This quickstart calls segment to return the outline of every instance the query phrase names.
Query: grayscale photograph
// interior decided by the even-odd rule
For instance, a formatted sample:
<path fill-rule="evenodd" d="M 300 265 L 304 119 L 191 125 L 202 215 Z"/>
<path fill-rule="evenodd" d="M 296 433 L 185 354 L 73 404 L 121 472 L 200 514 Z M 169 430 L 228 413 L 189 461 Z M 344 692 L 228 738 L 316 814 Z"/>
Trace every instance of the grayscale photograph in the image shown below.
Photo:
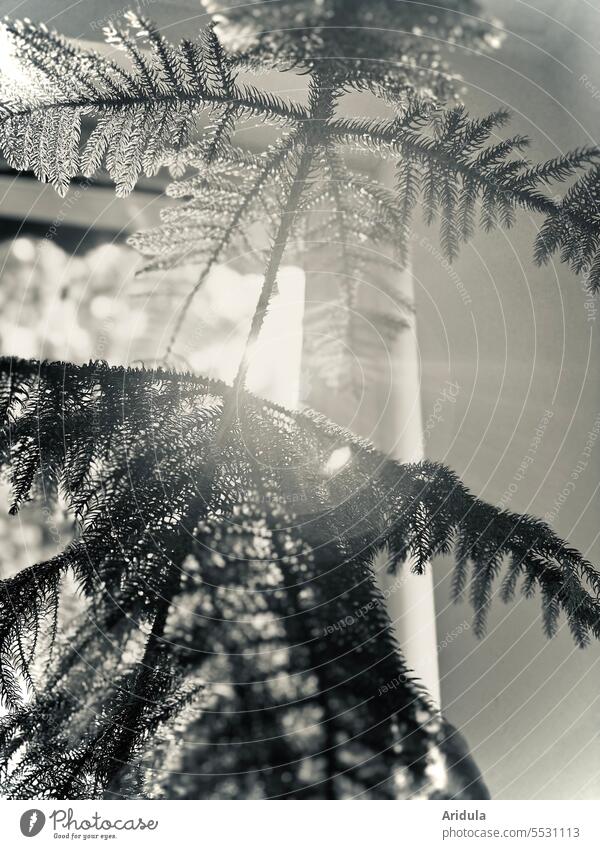
<path fill-rule="evenodd" d="M 375 810 L 380 828 L 426 845 L 514 845 L 598 846 L 600 783 L 600 299 L 600 0 L 20 0 L 0 0 L 0 821 L 10 840 L 120 839 L 123 846 L 224 841 L 268 849 L 285 839 L 357 847 L 372 839 L 359 801 L 395 801 Z M 253 803 L 238 817 L 211 803 L 268 801 L 351 802 L 342 817 L 318 806 L 323 826 L 276 805 L 271 826 Z M 198 824 L 217 810 L 214 833 Z"/>

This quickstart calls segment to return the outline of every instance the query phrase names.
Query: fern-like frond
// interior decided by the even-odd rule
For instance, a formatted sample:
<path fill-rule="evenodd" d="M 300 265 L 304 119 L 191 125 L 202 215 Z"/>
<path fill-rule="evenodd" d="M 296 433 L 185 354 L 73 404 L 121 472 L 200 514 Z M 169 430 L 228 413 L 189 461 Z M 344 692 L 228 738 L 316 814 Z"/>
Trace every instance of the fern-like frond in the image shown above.
<path fill-rule="evenodd" d="M 497 509 L 475 498 L 449 470 L 438 464 L 399 465 L 314 412 L 293 413 L 243 392 L 246 357 L 232 387 L 185 373 L 0 359 L 0 464 L 12 489 L 11 515 L 30 499 L 63 497 L 77 524 L 75 540 L 61 554 L 0 583 L 0 696 L 13 712 L 0 722 L 0 770 L 10 797 L 91 798 L 162 794 L 153 773 L 169 764 L 173 792 L 181 798 L 486 797 L 487 791 L 455 734 L 405 667 L 371 565 L 384 552 L 394 570 L 408 560 L 417 573 L 438 554 L 455 556 L 454 595 L 469 594 L 479 637 L 496 589 L 509 602 L 520 580 L 527 598 L 540 589 L 543 627 L 552 636 L 563 614 L 578 646 L 600 635 L 600 574 L 541 521 Z M 476 22 L 470 1 L 437 7 L 434 27 L 428 8 L 417 4 L 285 0 L 269 6 L 270 26 L 261 28 L 262 4 L 253 6 L 254 32 L 233 32 L 248 21 L 248 9 L 232 8 L 196 40 L 170 44 L 142 14 L 128 13 L 124 30 L 110 24 L 106 41 L 123 53 L 123 65 L 28 22 L 4 24 L 7 43 L 28 81 L 2 80 L 0 145 L 13 168 L 32 171 L 64 194 L 72 177 L 106 167 L 121 195 L 131 191 L 139 176 L 169 165 L 175 180 L 168 192 L 178 201 L 163 212 L 162 226 L 131 240 L 157 271 L 192 263 L 199 265 L 199 278 L 180 307 L 171 346 L 194 295 L 216 263 L 264 248 L 268 261 L 248 344 L 255 343 L 287 249 L 307 266 L 324 252 L 339 285 L 328 336 L 366 360 L 371 355 L 360 331 L 368 323 L 385 346 L 392 343 L 411 307 L 398 296 L 398 318 L 363 305 L 360 291 L 378 284 L 379 267 L 406 264 L 413 213 L 421 205 L 427 223 L 439 217 L 442 248 L 450 260 L 474 230 L 477 214 L 484 229 L 511 225 L 519 208 L 546 216 L 535 258 L 543 262 L 556 250 L 596 288 L 600 275 L 597 214 L 599 149 L 587 147 L 534 166 L 523 157 L 527 139 L 498 137 L 508 118 L 503 110 L 475 120 L 463 109 L 438 106 L 451 81 L 429 34 L 455 39 L 458 14 Z M 60 633 L 61 650 L 40 692 L 33 661 L 55 637 L 62 575 L 69 569 L 85 600 L 90 622 L 79 622 L 72 649 Z M 306 106 L 240 81 L 242 69 L 288 67 L 311 73 Z M 339 100 L 350 87 L 382 97 L 395 108 L 393 119 L 340 118 Z M 262 156 L 241 149 L 234 137 L 241 121 L 252 118 L 289 128 Z M 357 145 L 397 166 L 393 190 L 351 170 L 343 152 Z M 593 168 L 558 201 L 545 190 L 589 165 Z M 466 26 L 476 43 L 486 36 L 477 23 Z M 182 754 L 173 743 L 182 732 L 190 743 Z M 396 303 L 383 275 L 384 300 Z"/>
<path fill-rule="evenodd" d="M 462 106 L 449 110 L 432 113 L 430 121 L 416 129 L 407 121 L 408 113 L 391 121 L 339 119 L 330 123 L 331 136 L 341 142 L 357 142 L 398 160 L 398 201 L 405 241 L 411 213 L 416 204 L 421 201 L 426 222 L 431 223 L 439 214 L 442 246 L 447 257 L 453 259 L 461 243 L 472 235 L 476 206 L 480 205 L 480 219 L 483 229 L 490 230 L 498 224 L 508 227 L 513 223 L 515 212 L 519 208 L 543 214 L 556 222 L 560 209 L 559 204 L 541 190 L 552 180 L 562 180 L 589 164 L 597 162 L 600 155 L 598 148 L 583 148 L 539 166 L 533 166 L 519 154 L 529 141 L 521 136 L 498 142 L 493 141 L 494 130 L 506 122 L 506 112 L 493 113 L 486 119 L 469 119 Z"/>
<path fill-rule="evenodd" d="M 600 289 L 600 169 L 595 167 L 576 181 L 568 191 L 556 210 L 548 214 L 536 241 L 536 260 L 541 264 L 548 262 L 554 253 L 558 253 L 562 261 L 567 262 L 576 274 L 583 274 L 586 286 L 590 292 L 595 293 Z"/>
<path fill-rule="evenodd" d="M 306 118 L 305 108 L 287 103 L 274 95 L 238 86 L 227 57 L 211 27 L 196 43 L 187 41 L 171 46 L 156 30 L 151 23 L 131 12 L 127 18 L 131 30 L 121 30 L 110 24 L 106 31 L 107 42 L 124 51 L 130 64 L 126 69 L 106 56 L 76 48 L 64 38 L 30 22 L 4 22 L 2 26 L 7 43 L 27 76 L 27 83 L 3 80 L 4 96 L 0 114 L 0 146 L 12 168 L 33 171 L 40 180 L 50 182 L 63 195 L 77 172 L 91 177 L 104 163 L 120 196 L 130 192 L 142 171 L 150 176 L 187 144 L 197 131 L 200 111 L 224 112 L 239 119 L 255 117 L 274 122 L 296 124 Z M 80 152 L 81 121 L 95 119 L 95 126 Z"/>
<path fill-rule="evenodd" d="M 454 93 L 455 81 L 441 47 L 456 41 L 484 50 L 488 45 L 492 29 L 476 11 L 478 5 L 470 0 L 437 4 L 434 17 L 425 6 L 400 4 L 391 0 L 371 0 L 368 4 L 347 0 L 327 0 L 317 3 L 308 3 L 303 0 L 256 3 L 250 8 L 213 0 L 203 0 L 203 5 L 218 21 L 218 33 L 235 54 L 237 62 L 247 67 L 290 69 L 302 71 L 320 71 L 325 67 L 337 84 L 360 91 L 368 91 L 386 100 L 396 102 L 405 95 L 417 91 L 430 98 L 446 99 Z"/>
<path fill-rule="evenodd" d="M 41 470 L 41 458 L 51 448 L 57 481 L 79 519 L 78 541 L 54 561 L 31 568 L 0 584 L 2 603 L 0 642 L 5 700 L 16 701 L 30 662 L 32 637 L 55 600 L 60 575 L 70 567 L 103 628 L 81 634 L 80 656 L 59 659 L 54 688 L 58 694 L 73 685 L 80 660 L 115 629 L 123 636 L 133 625 L 151 631 L 159 620 L 166 624 L 168 639 L 154 642 L 151 660 L 120 671 L 118 658 L 111 676 L 119 692 L 103 687 L 89 699 L 108 699 L 96 724 L 86 723 L 52 763 L 39 755 L 48 748 L 35 736 L 10 784 L 13 793 L 63 793 L 65 798 L 118 791 L 144 778 L 145 728 L 157 733 L 198 691 L 195 681 L 238 682 L 227 688 L 205 689 L 189 729 L 203 742 L 189 748 L 179 772 L 211 774 L 216 743 L 236 739 L 229 772 L 255 770 L 261 794 L 304 798 L 363 794 L 377 798 L 446 791 L 429 785 L 427 766 L 437 750 L 450 766 L 454 755 L 443 746 L 449 732 L 412 679 L 394 642 L 370 563 L 384 549 L 393 568 L 407 559 L 418 572 L 437 554 L 455 552 L 460 574 L 454 589 L 461 592 L 471 569 L 470 590 L 477 632 L 481 634 L 497 576 L 507 564 L 502 592 L 507 600 L 520 577 L 527 592 L 539 585 L 546 632 L 555 632 L 557 615 L 563 612 L 578 645 L 600 635 L 599 575 L 591 565 L 537 520 L 499 510 L 473 497 L 450 471 L 437 464 L 402 465 L 386 459 L 369 445 L 312 412 L 293 413 L 244 393 L 242 416 L 234 421 L 226 445 L 216 441 L 224 404 L 232 390 L 224 384 L 174 372 L 115 369 L 99 362 L 81 366 L 1 359 L 2 383 L 22 387 L 6 412 L 3 463 L 23 499 L 22 468 Z M 46 424 L 34 443 L 27 436 L 47 407 L 58 420 L 62 440 L 54 446 L 54 431 Z M 201 776 L 177 792 L 212 794 Z M 233 795 L 244 797 L 248 789 L 240 778 Z M 228 795 L 227 785 L 215 785 L 214 794 Z M 18 728 L 9 735 L 20 748 Z M 197 757 L 207 769 L 191 769 Z M 226 717 L 243 717 L 234 728 Z M 405 785 L 393 785 L 399 770 Z M 53 398 L 63 399 L 58 414 Z"/>
<path fill-rule="evenodd" d="M 368 381 L 379 372 L 381 359 L 394 344 L 399 332 L 407 327 L 406 315 L 412 309 L 388 282 L 402 268 L 400 252 L 392 273 L 382 274 L 378 245 L 393 252 L 399 229 L 399 219 L 393 194 L 379 183 L 350 171 L 341 155 L 329 147 L 324 150 L 321 170 L 316 176 L 310 193 L 305 194 L 300 210 L 306 220 L 299 260 L 313 277 L 325 268 L 324 276 L 335 283 L 336 295 L 325 302 L 326 285 L 319 301 L 307 306 L 305 317 L 305 365 L 311 376 L 318 376 L 329 388 L 357 390 L 361 378 Z M 368 305 L 383 292 L 388 298 L 383 310 Z"/>
<path fill-rule="evenodd" d="M 338 277 L 342 310 L 330 330 L 344 350 L 351 352 L 357 343 L 350 336 L 361 278 L 377 285 L 381 277 L 373 268 L 374 247 L 383 246 L 400 268 L 406 263 L 413 213 L 420 205 L 427 224 L 439 216 L 442 250 L 451 261 L 462 243 L 473 235 L 477 214 L 485 230 L 499 225 L 510 227 L 519 208 L 546 214 L 554 228 L 561 216 L 559 203 L 541 190 L 554 180 L 562 180 L 600 157 L 597 148 L 584 148 L 534 167 L 520 155 L 529 142 L 520 135 L 497 142 L 495 134 L 509 118 L 504 110 L 479 119 L 470 118 L 462 107 L 435 110 L 425 101 L 414 96 L 392 121 L 377 121 L 317 116 L 310 103 L 312 121 L 291 136 L 305 142 L 312 152 L 311 180 L 304 185 L 288 240 L 298 260 L 307 268 L 314 267 L 322 254 Z M 248 247 L 248 228 L 255 220 L 272 221 L 274 233 L 285 202 L 286 178 L 262 179 L 263 170 L 252 157 L 222 140 L 232 127 L 226 114 L 203 147 L 195 146 L 183 153 L 185 164 L 196 168 L 197 174 L 172 185 L 169 194 L 186 198 L 185 204 L 165 210 L 163 227 L 134 237 L 132 243 L 153 259 L 146 268 L 168 269 L 186 262 L 202 264 L 201 280 L 228 248 Z M 349 168 L 339 147 L 358 141 L 396 160 L 396 191 Z M 349 377 L 348 358 L 335 353 L 346 383 Z M 275 160 L 284 172 L 293 160 Z M 224 210 L 217 220 L 216 208 Z M 329 357 L 323 368 L 333 365 Z"/>
<path fill-rule="evenodd" d="M 204 280 L 216 262 L 223 260 L 229 251 L 233 250 L 252 225 L 264 215 L 263 201 L 265 194 L 286 181 L 290 162 L 300 142 L 296 134 L 286 136 L 263 155 L 252 157 L 235 148 L 218 152 L 213 138 L 201 149 L 195 148 L 191 161 L 199 170 L 195 176 L 171 184 L 166 191 L 172 197 L 185 199 L 184 203 L 166 208 L 161 213 L 163 224 L 153 230 L 143 232 L 131 237 L 130 242 L 141 254 L 153 258 L 142 271 L 164 270 L 184 264 L 199 264 L 202 268 L 201 279 Z"/>
<path fill-rule="evenodd" d="M 54 458 L 62 488 L 83 520 L 83 545 L 89 532 L 100 546 L 112 545 L 102 537 L 105 522 L 116 522 L 122 498 L 129 497 L 124 478 L 138 475 L 148 520 L 157 521 L 165 502 L 150 494 L 159 481 L 152 478 L 158 465 L 162 489 L 175 495 L 169 510 L 184 521 L 186 498 L 196 504 L 204 481 L 212 487 L 208 455 L 227 386 L 170 372 L 128 371 L 108 368 L 99 363 L 81 367 L 2 360 L 6 372 L 28 382 L 31 400 L 6 428 L 11 447 L 22 449 L 5 455 L 13 484 L 21 488 L 20 469 L 34 456 L 36 469 L 54 431 L 41 431 L 37 445 L 28 440 L 29 424 L 38 420 L 41 405 L 50 403 L 50 387 L 61 386 L 64 405 L 58 426 L 65 437 Z M 332 509 L 341 536 L 351 548 L 362 535 L 377 531 L 378 543 L 390 545 L 393 563 L 412 556 L 417 570 L 438 553 L 454 548 L 478 570 L 487 568 L 493 558 L 513 557 L 513 567 L 534 574 L 542 566 L 553 579 L 560 573 L 565 581 L 564 591 L 597 573 L 578 554 L 565 546 L 543 523 L 498 510 L 472 497 L 451 473 L 433 463 L 405 467 L 384 459 L 375 450 L 311 412 L 292 414 L 247 396 L 249 439 L 256 441 L 256 453 L 267 449 L 260 441 L 272 426 L 279 442 L 269 445 L 286 459 L 271 483 L 299 496 L 300 513 L 316 514 L 320 508 L 312 493 L 327 492 L 327 508 Z M 224 471 L 230 461 L 238 467 L 220 480 L 218 503 L 232 509 L 243 492 L 256 489 L 256 469 L 240 467 L 241 457 L 227 460 L 229 445 L 219 463 Z M 94 444 L 87 475 L 80 475 L 78 488 L 72 491 L 67 468 L 91 438 Z M 106 563 L 105 579 L 118 580 L 120 588 L 125 573 L 136 587 L 141 576 L 111 557 Z M 327 477 L 329 455 L 341 445 L 349 457 L 335 476 Z M 119 521 L 122 532 L 136 536 L 141 517 L 123 516 Z M 310 454 L 311 461 L 295 474 L 293 461 Z M 375 503 L 387 505 L 384 514 L 365 509 L 377 495 Z M 591 627 L 590 608 L 583 606 L 582 614 Z M 122 410 L 118 422 L 111 418 L 115 408 Z M 156 585 L 158 571 L 154 568 L 150 584 Z M 84 416 L 80 406 L 88 391 Z M 69 395 L 65 390 L 65 373 L 68 377 Z M 93 581 L 103 579 L 96 570 Z M 151 544 L 138 539 L 137 545 Z"/>
<path fill-rule="evenodd" d="M 285 155 L 291 137 L 297 152 L 303 145 L 310 150 L 309 180 L 304 181 L 286 240 L 297 246 L 304 235 L 307 250 L 298 252 L 303 258 L 328 243 L 340 246 L 340 292 L 348 314 L 354 309 L 358 287 L 353 277 L 375 274 L 367 259 L 356 262 L 356 245 L 390 245 L 399 264 L 406 263 L 413 211 L 421 205 L 427 223 L 439 215 L 442 249 L 450 260 L 473 233 L 477 214 L 484 229 L 511 225 L 519 208 L 547 216 L 535 257 L 541 262 L 557 248 L 576 271 L 586 270 L 592 290 L 598 277 L 597 224 L 587 220 L 580 206 L 595 194 L 595 171 L 574 185 L 562 203 L 544 192 L 550 182 L 569 178 L 579 169 L 600 159 L 597 148 L 583 148 L 534 166 L 521 156 L 528 139 L 518 136 L 498 141 L 497 134 L 509 117 L 503 110 L 475 120 L 461 107 L 441 109 L 414 84 L 396 98 L 393 120 L 369 120 L 336 117 L 337 102 L 348 85 L 365 86 L 370 73 L 363 67 L 359 75 L 333 67 L 318 52 L 308 61 L 313 74 L 307 106 L 283 101 L 274 93 L 238 82 L 239 58 L 226 53 L 211 25 L 197 41 L 170 45 L 149 21 L 134 12 L 127 16 L 128 29 L 107 28 L 107 40 L 126 53 L 127 69 L 96 53 L 81 51 L 55 34 L 26 22 L 4 25 L 16 57 L 28 68 L 31 84 L 22 90 L 15 87 L 2 108 L 0 143 L 13 167 L 33 170 L 40 179 L 51 181 L 62 194 L 78 169 L 88 176 L 105 164 L 121 195 L 131 191 L 140 173 L 153 174 L 165 163 L 180 178 L 189 166 L 197 172 L 171 185 L 169 193 L 186 201 L 164 210 L 162 226 L 131 240 L 149 259 L 146 269 L 166 270 L 188 262 L 201 265 L 199 280 L 182 306 L 176 331 L 191 299 L 215 264 L 240 248 L 246 253 L 257 240 L 258 221 L 268 237 L 276 232 L 293 179 L 294 149 Z M 260 161 L 239 149 L 233 139 L 238 123 L 250 116 L 294 127 Z M 397 166 L 396 192 L 350 170 L 341 149 L 357 144 L 394 160 Z M 80 155 L 79 135 L 82 116 L 96 120 Z M 202 141 L 194 141 L 200 110 L 212 113 Z M 313 12 L 321 20 L 337 21 L 340 11 L 334 3 Z M 352 350 L 349 320 L 341 343 Z M 327 43 L 329 30 L 339 35 L 336 25 L 327 25 L 321 37 Z M 382 1 L 386 15 L 404 13 Z M 362 7 L 343 10 L 362 20 Z M 347 23 L 339 30 L 355 38 Z"/>
<path fill-rule="evenodd" d="M 379 546 L 378 519 L 364 514 L 362 502 L 338 504 L 326 468 L 333 436 L 309 415 L 294 415 L 247 395 L 248 417 L 234 425 L 245 432 L 249 455 L 236 439 L 216 454 L 215 434 L 228 388 L 222 384 L 173 373 L 117 370 L 100 363 L 81 366 L 2 360 L 4 382 L 18 380 L 26 393 L 6 417 L 6 444 L 24 449 L 3 459 L 14 482 L 20 480 L 20 465 L 38 467 L 50 430 L 34 445 L 26 438 L 31 425 L 57 390 L 64 401 L 59 423 L 63 436 L 55 457 L 60 485 L 81 522 L 76 550 L 2 584 L 4 634 L 17 635 L 31 627 L 30 611 L 40 608 L 39 575 L 57 574 L 69 565 L 103 626 L 101 642 L 117 624 L 129 621 L 152 631 L 161 616 L 174 638 L 154 645 L 151 658 L 129 670 L 113 670 L 111 687 L 90 684 L 86 708 L 98 717 L 92 726 L 68 700 L 80 661 L 61 662 L 53 691 L 31 706 L 33 712 L 61 710 L 71 720 L 57 724 L 55 746 L 48 745 L 52 731 L 39 725 L 26 745 L 18 733 L 33 723 L 29 711 L 19 712 L 10 732 L 11 745 L 26 746 L 8 783 L 11 795 L 32 794 L 62 798 L 96 797 L 129 785 L 126 773 L 140 763 L 151 732 L 170 720 L 183 701 L 195 700 L 197 677 L 240 682 L 231 698 L 218 689 L 202 713 L 202 738 L 221 741 L 233 734 L 229 723 L 223 728 L 211 705 L 222 704 L 243 714 L 261 702 L 260 722 L 289 729 L 296 710 L 315 723 L 315 748 L 302 737 L 290 741 L 297 762 L 282 785 L 284 796 L 319 797 L 324 779 L 333 795 L 344 795 L 350 787 L 378 798 L 428 791 L 428 763 L 447 738 L 448 730 L 409 675 L 398 652 L 369 565 Z M 274 786 L 286 749 L 278 736 L 256 751 L 242 722 L 236 729 L 239 773 L 247 760 Z M 360 640 L 333 627 L 342 614 L 370 603 L 377 612 L 368 622 L 360 623 Z M 277 642 L 289 677 L 261 679 L 258 658 L 267 656 Z M 281 505 L 280 488 L 284 479 L 298 498 L 292 511 Z M 178 578 L 171 618 L 166 622 L 165 587 Z M 298 475 L 297 459 L 311 444 L 311 467 Z M 263 467 L 261 458 L 273 446 L 283 465 Z M 26 666 L 17 660 L 7 671 L 6 690 Z M 86 656 L 101 637 L 91 634 L 75 649 Z M 339 590 L 341 580 L 354 600 L 349 608 Z M 368 660 L 365 676 L 355 673 L 359 656 Z M 327 773 L 334 757 L 340 777 Z M 393 785 L 398 769 L 404 776 L 404 785 Z M 26 602 L 12 603 L 14 588 Z M 323 634 L 334 631 L 324 652 Z M 361 510 L 361 528 L 351 529 Z M 109 423 L 109 409 L 121 412 Z M 77 457 L 78 474 L 68 472 Z"/>

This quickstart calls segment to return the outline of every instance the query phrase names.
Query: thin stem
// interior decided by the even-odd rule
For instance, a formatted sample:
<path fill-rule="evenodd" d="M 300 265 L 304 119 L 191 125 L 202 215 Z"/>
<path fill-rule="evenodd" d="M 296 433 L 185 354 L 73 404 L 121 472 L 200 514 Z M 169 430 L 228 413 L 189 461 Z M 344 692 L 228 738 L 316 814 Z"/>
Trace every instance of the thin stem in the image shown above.
<path fill-rule="evenodd" d="M 337 94 L 333 88 L 325 83 L 317 71 L 312 76 L 309 93 L 310 117 L 305 130 L 304 149 L 284 208 L 282 212 L 277 234 L 273 243 L 263 283 L 240 364 L 230 393 L 225 399 L 221 421 L 215 440 L 215 446 L 222 445 L 236 416 L 238 396 L 244 387 L 250 362 L 250 355 L 260 333 L 268 306 L 275 290 L 279 270 L 297 215 L 299 202 L 305 187 L 314 159 L 314 151 L 322 145 L 327 133 L 327 126 L 332 117 Z"/>
<path fill-rule="evenodd" d="M 250 362 L 250 354 L 259 336 L 269 304 L 275 290 L 278 274 L 286 247 L 296 218 L 299 201 L 312 165 L 313 153 L 311 145 L 307 143 L 304 148 L 296 174 L 292 183 L 286 204 L 282 212 L 278 231 L 273 243 L 262 286 L 241 360 L 232 388 L 225 401 L 221 421 L 216 438 L 216 444 L 220 444 L 232 425 L 237 409 L 237 400 L 240 392 L 244 387 Z"/>
<path fill-rule="evenodd" d="M 95 97 L 76 97 L 57 103 L 44 103 L 39 105 L 27 106 L 10 112 L 8 118 L 30 117 L 37 112 L 43 113 L 51 110 L 64 108 L 77 109 L 92 107 L 105 110 L 141 106 L 154 106 L 158 104 L 190 104 L 204 110 L 208 104 L 219 106 L 231 106 L 254 116 L 269 120 L 279 119 L 297 126 L 309 119 L 306 109 L 300 104 L 293 101 L 284 101 L 271 94 L 268 104 L 258 102 L 254 96 L 255 92 L 236 86 L 229 96 L 212 92 L 203 92 L 198 94 L 181 92 L 171 93 L 143 93 L 114 97 L 104 96 L 99 94 Z"/>
<path fill-rule="evenodd" d="M 252 202 L 257 196 L 269 178 L 293 151 L 297 143 L 296 136 L 292 134 L 288 142 L 284 144 L 269 157 L 240 204 L 231 221 L 210 258 L 205 264 L 197 281 L 186 297 L 178 312 L 174 327 L 165 354 L 165 358 L 172 354 L 175 343 L 192 302 L 209 275 L 212 269 L 219 260 L 230 239 L 247 212 L 251 207 Z"/>
<path fill-rule="evenodd" d="M 151 630 L 146 643 L 143 655 L 139 663 L 139 672 L 130 696 L 125 714 L 126 720 L 123 724 L 123 732 L 120 742 L 121 757 L 115 760 L 112 774 L 104 795 L 113 795 L 120 796 L 119 787 L 119 781 L 122 774 L 130 764 L 130 756 L 137 739 L 136 718 L 141 708 L 141 704 L 145 699 L 145 690 L 149 675 L 155 671 L 161 647 L 164 641 L 164 630 L 172 602 L 180 587 L 180 575 L 176 574 L 171 576 L 160 598 Z"/>
<path fill-rule="evenodd" d="M 238 394 L 244 387 L 250 364 L 250 356 L 260 334 L 268 307 L 276 287 L 279 270 L 296 217 L 298 206 L 312 163 L 313 153 L 311 148 L 308 144 L 304 150 L 284 209 L 282 213 L 278 231 L 272 246 L 263 284 L 253 316 L 241 361 L 234 381 L 232 390 L 225 403 L 218 438 L 230 427 L 235 414 Z"/>
<path fill-rule="evenodd" d="M 421 139 L 399 127 L 396 122 L 390 121 L 385 124 L 367 119 L 360 119 L 350 123 L 344 120 L 332 121 L 328 128 L 330 141 L 346 144 L 354 140 L 362 141 L 375 148 L 378 144 L 391 148 L 394 153 L 402 155 L 407 151 L 412 155 L 423 160 L 436 162 L 490 190 L 498 194 L 502 194 L 522 206 L 547 215 L 556 215 L 560 208 L 558 202 L 540 193 L 537 188 L 503 185 L 484 169 L 471 162 L 462 162 L 456 157 L 441 149 L 437 149 L 431 145 L 428 139 Z"/>

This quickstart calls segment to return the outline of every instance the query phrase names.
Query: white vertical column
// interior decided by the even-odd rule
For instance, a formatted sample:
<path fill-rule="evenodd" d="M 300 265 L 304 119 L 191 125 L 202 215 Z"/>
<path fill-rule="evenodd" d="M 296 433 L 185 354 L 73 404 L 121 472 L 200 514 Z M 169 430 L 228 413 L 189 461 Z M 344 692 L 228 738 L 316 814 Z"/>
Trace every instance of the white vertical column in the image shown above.
<path fill-rule="evenodd" d="M 440 706 L 440 690 L 433 577 L 431 567 L 422 575 L 412 574 L 406 564 L 401 584 L 380 570 L 379 577 L 382 587 L 389 590 L 388 611 L 407 662 L 425 686 L 436 703 Z M 391 384 L 389 388 L 389 398 L 383 411 L 377 434 L 378 449 L 401 462 L 415 462 L 423 459 L 423 435 L 419 356 L 416 319 L 413 314 L 409 319 L 410 327 L 399 334 L 390 352 L 391 366 Z M 410 269 L 401 273 L 397 288 L 411 304 L 414 299 L 413 279 Z"/>
<path fill-rule="evenodd" d="M 377 354 L 377 371 L 366 373 L 359 401 L 350 393 L 333 393 L 317 380 L 312 381 L 309 403 L 334 420 L 372 441 L 383 453 L 402 462 L 419 461 L 423 456 L 423 436 L 418 345 L 416 319 L 398 306 L 386 293 L 392 290 L 398 293 L 402 302 L 412 304 L 414 299 L 413 277 L 410 269 L 404 272 L 378 269 L 372 273 L 361 289 L 359 312 L 363 309 L 404 318 L 411 326 L 398 333 L 391 348 Z M 440 705 L 440 691 L 433 581 L 430 567 L 424 575 L 413 575 L 406 565 L 401 576 L 388 576 L 383 559 L 375 565 L 382 590 L 386 590 L 387 608 L 394 625 L 397 638 L 408 664 L 425 686 L 436 703 Z M 336 298 L 336 277 L 314 271 L 307 278 L 307 294 L 309 305 Z M 377 275 L 384 273 L 386 279 L 378 286 Z M 322 267 L 327 268 L 327 260 L 321 256 Z M 375 349 L 381 344 L 381 339 L 375 339 Z M 339 250 L 332 245 L 332 252 Z"/>

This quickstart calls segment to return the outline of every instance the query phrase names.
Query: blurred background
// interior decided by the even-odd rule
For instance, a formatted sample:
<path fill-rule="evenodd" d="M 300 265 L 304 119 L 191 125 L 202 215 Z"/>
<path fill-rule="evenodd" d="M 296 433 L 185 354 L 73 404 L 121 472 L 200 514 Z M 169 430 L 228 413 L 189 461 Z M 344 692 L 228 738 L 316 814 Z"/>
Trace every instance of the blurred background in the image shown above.
<path fill-rule="evenodd" d="M 532 262 L 532 246 L 540 221 L 521 213 L 513 231 L 477 236 L 451 268 L 442 259 L 436 233 L 418 225 L 413 238 L 412 286 L 416 302 L 420 402 L 426 455 L 452 467 L 478 496 L 510 509 L 545 517 L 557 531 L 599 565 L 600 408 L 598 308 L 569 270 L 559 264 L 539 270 Z M 177 307 L 195 280 L 195 269 L 168 276 L 135 277 L 139 257 L 124 244 L 127 234 L 156 224 L 166 177 L 143 180 L 130 198 L 118 200 L 102 177 L 75 185 L 64 200 L 28 175 L 16 176 L 3 162 L 0 171 L 0 342 L 2 354 L 74 360 L 105 359 L 112 363 L 155 363 L 164 354 Z M 543 636 L 538 602 L 519 599 L 509 606 L 493 605 L 487 637 L 478 643 L 469 628 L 470 608 L 449 604 L 450 561 L 434 563 L 437 641 L 442 705 L 449 719 L 465 733 L 494 798 L 600 799 L 600 649 L 575 650 L 565 625 L 550 643 Z M 532 137 L 531 159 L 549 158 L 576 146 L 597 143 L 600 117 L 600 1 L 497 0 L 482 4 L 483 13 L 498 18 L 499 49 L 486 56 L 457 48 L 452 60 L 464 83 L 464 101 L 474 114 L 508 106 L 514 116 L 509 133 L 524 133 Z M 231 380 L 237 364 L 260 283 L 254 267 L 248 272 L 242 266 L 217 269 L 193 305 L 177 348 L 181 367 Z M 273 321 L 298 367 L 287 382 L 269 348 L 257 353 L 251 388 L 285 403 L 311 396 L 310 382 L 299 379 L 304 273 L 290 265 L 285 270 Z M 29 0 L 16 4 L 0 0 L 0 13 L 44 21 L 68 36 L 97 43 L 107 19 L 128 7 L 122 0 Z M 60 510 L 50 523 L 31 504 L 18 519 L 0 518 L 0 566 L 6 576 L 62 545 L 70 530 Z M 188 36 L 208 20 L 197 2 L 148 0 L 142 6 L 168 37 Z M 283 74 L 267 82 L 300 98 L 304 89 L 303 79 Z M 360 400 L 345 398 L 338 409 L 347 423 L 360 417 Z M 358 96 L 344 105 L 349 112 L 364 114 L 378 107 Z M 248 138 L 255 147 L 268 142 L 260 129 L 252 129 Z M 379 395 L 385 405 L 386 368 L 381 368 Z"/>

